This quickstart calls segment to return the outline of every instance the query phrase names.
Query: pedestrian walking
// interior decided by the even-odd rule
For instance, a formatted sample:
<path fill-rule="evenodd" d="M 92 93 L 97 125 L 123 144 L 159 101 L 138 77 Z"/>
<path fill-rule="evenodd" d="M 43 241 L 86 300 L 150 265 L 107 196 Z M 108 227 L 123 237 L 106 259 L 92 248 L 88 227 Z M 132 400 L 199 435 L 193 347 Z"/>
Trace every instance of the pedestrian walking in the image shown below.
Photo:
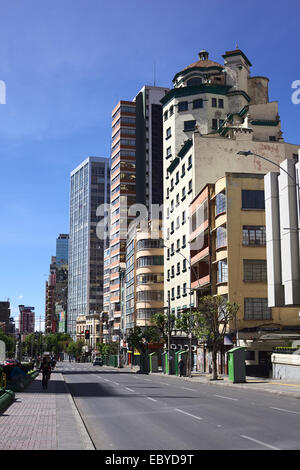
<path fill-rule="evenodd" d="M 51 367 L 46 357 L 44 357 L 42 363 L 40 367 L 40 369 L 42 372 L 42 386 L 44 390 L 47 389 L 48 380 L 50 379 L 51 371 Z"/>
<path fill-rule="evenodd" d="M 184 366 L 185 365 L 183 359 L 184 358 L 181 358 L 178 364 L 180 375 L 181 378 L 183 376 Z"/>

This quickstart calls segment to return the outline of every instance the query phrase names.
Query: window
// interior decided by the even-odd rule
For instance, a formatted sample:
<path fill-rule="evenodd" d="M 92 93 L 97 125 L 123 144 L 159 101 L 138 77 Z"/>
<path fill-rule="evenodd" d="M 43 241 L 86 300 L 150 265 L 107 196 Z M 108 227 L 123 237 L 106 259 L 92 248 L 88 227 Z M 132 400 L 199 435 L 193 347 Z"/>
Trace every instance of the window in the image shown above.
<path fill-rule="evenodd" d="M 183 263 L 183 272 L 185 272 L 187 268 L 186 267 L 186 261 L 184 258 Z"/>
<path fill-rule="evenodd" d="M 265 226 L 243 226 L 243 245 L 248 246 L 265 246 L 266 244 L 266 235 Z"/>
<path fill-rule="evenodd" d="M 169 127 L 166 131 L 166 139 L 170 138 L 171 136 L 171 127 Z"/>
<path fill-rule="evenodd" d="M 170 158 L 172 155 L 171 150 L 171 146 L 167 148 L 166 153 L 166 158 Z"/>
<path fill-rule="evenodd" d="M 271 310 L 268 306 L 268 299 L 266 298 L 245 298 L 244 301 L 244 319 L 247 320 L 271 320 Z"/>
<path fill-rule="evenodd" d="M 218 99 L 218 107 L 220 108 L 224 108 L 224 103 L 223 99 Z"/>
<path fill-rule="evenodd" d="M 164 120 L 165 122 L 168 118 L 168 111 L 165 111 L 164 114 Z"/>
<path fill-rule="evenodd" d="M 228 280 L 228 276 L 227 261 L 225 260 L 223 260 L 218 262 L 218 277 L 217 282 L 220 283 L 227 282 Z"/>
<path fill-rule="evenodd" d="M 192 158 L 191 154 L 188 158 L 188 169 L 190 169 L 192 165 Z"/>
<path fill-rule="evenodd" d="M 164 263 L 164 257 L 159 255 L 155 255 L 157 256 L 147 256 L 141 257 L 137 259 L 137 268 L 144 267 L 142 266 L 159 265 L 163 265 Z"/>
<path fill-rule="evenodd" d="M 164 299 L 164 291 L 155 290 L 155 291 L 146 290 L 142 291 L 140 290 L 138 291 L 137 292 L 137 302 L 148 301 L 163 301 Z"/>
<path fill-rule="evenodd" d="M 174 111 L 174 109 L 173 105 L 172 105 L 169 110 L 169 115 L 172 116 Z"/>
<path fill-rule="evenodd" d="M 182 200 L 184 200 L 186 196 L 186 191 L 184 186 L 182 189 Z"/>
<path fill-rule="evenodd" d="M 267 281 L 267 267 L 266 260 L 243 260 L 244 272 L 244 281 L 255 281 L 262 282 Z"/>
<path fill-rule="evenodd" d="M 182 242 L 182 247 L 183 249 L 186 245 L 186 235 L 183 235 Z"/>
<path fill-rule="evenodd" d="M 188 193 L 192 192 L 192 180 L 190 180 L 188 186 Z"/>
<path fill-rule="evenodd" d="M 216 247 L 217 249 L 223 247 L 227 245 L 227 235 L 226 228 L 222 226 L 220 227 L 218 227 L 216 231 Z"/>
<path fill-rule="evenodd" d="M 188 109 L 188 102 L 186 101 L 181 101 L 183 102 L 179 102 L 178 105 L 178 111 L 180 112 L 187 111 Z"/>
<path fill-rule="evenodd" d="M 186 84 L 188 85 L 186 86 L 200 86 L 202 83 L 202 78 L 198 77 L 193 77 L 195 78 L 192 78 L 188 80 L 187 80 Z"/>
<path fill-rule="evenodd" d="M 179 275 L 180 273 L 180 262 L 178 262 L 177 265 L 177 269 L 176 274 Z"/>
<path fill-rule="evenodd" d="M 198 100 L 194 100 L 193 103 L 193 109 L 203 108 L 203 99 L 196 99 Z"/>
<path fill-rule="evenodd" d="M 184 177 L 185 175 L 185 164 L 182 165 L 181 177 Z"/>
<path fill-rule="evenodd" d="M 190 131 L 194 130 L 196 126 L 196 121 L 194 120 L 190 120 L 192 121 L 184 121 L 184 131 Z"/>
<path fill-rule="evenodd" d="M 139 240 L 137 243 L 137 251 L 140 250 L 151 248 L 162 248 L 163 246 L 163 240 L 161 239 L 145 239 L 143 240 Z"/>
<path fill-rule="evenodd" d="M 276 141 L 276 136 L 269 136 L 269 141 L 274 141 L 272 142 Z"/>
<path fill-rule="evenodd" d="M 212 107 L 217 107 L 217 99 L 216 98 L 212 98 Z"/>
<path fill-rule="evenodd" d="M 177 298 L 181 297 L 180 296 L 180 286 L 177 286 Z"/>
<path fill-rule="evenodd" d="M 213 130 L 217 130 L 218 128 L 218 120 L 216 119 L 212 119 L 212 128 Z"/>
<path fill-rule="evenodd" d="M 264 210 L 265 208 L 264 190 L 242 190 L 242 209 L 251 209 Z"/>
<path fill-rule="evenodd" d="M 185 282 L 183 285 L 183 296 L 186 296 L 187 292 L 187 285 Z"/>
<path fill-rule="evenodd" d="M 222 193 L 218 193 L 216 197 L 216 215 L 222 214 L 222 213 L 226 212 L 226 198 L 225 193 L 221 192 Z"/>

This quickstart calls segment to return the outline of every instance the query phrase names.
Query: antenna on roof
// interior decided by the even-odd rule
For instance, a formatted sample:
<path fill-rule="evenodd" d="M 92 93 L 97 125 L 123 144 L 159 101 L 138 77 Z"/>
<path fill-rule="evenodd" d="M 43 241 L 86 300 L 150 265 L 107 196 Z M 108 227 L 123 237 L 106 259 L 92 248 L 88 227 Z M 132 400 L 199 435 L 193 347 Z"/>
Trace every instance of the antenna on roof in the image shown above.
<path fill-rule="evenodd" d="M 156 61 L 154 61 L 154 71 L 153 69 L 154 77 L 154 86 L 156 86 Z"/>

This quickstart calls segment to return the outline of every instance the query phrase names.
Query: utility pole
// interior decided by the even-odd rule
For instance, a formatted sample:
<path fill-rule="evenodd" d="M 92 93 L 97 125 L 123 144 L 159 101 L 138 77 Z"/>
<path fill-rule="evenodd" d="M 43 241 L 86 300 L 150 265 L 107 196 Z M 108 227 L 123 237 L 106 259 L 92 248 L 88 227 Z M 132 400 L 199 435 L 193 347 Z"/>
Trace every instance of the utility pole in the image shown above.
<path fill-rule="evenodd" d="M 171 333 L 171 327 L 170 308 L 170 289 L 168 292 L 168 375 L 172 374 L 171 373 L 171 364 L 170 353 Z"/>

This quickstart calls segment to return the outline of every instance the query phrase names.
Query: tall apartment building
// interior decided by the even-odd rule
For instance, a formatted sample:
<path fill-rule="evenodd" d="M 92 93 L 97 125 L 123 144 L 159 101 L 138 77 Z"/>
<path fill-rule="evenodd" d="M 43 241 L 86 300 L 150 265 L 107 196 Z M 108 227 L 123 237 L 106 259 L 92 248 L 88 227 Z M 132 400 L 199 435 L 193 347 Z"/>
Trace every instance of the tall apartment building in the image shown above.
<path fill-rule="evenodd" d="M 236 154 L 240 151 L 248 150 L 265 157 L 278 164 L 285 159 L 297 157 L 299 146 L 283 142 L 277 102 L 269 102 L 268 93 L 268 78 L 250 76 L 251 63 L 242 51 L 236 50 L 225 52 L 223 65 L 210 60 L 206 51 L 200 52 L 198 61 L 186 67 L 175 75 L 173 80 L 174 86 L 162 99 L 164 121 L 163 125 L 164 145 L 164 218 L 165 260 L 164 267 L 165 279 L 171 279 L 165 283 L 165 300 L 171 293 L 171 308 L 176 315 L 187 303 L 184 289 L 189 289 L 190 281 L 189 212 L 189 207 L 193 199 L 208 182 L 215 181 L 229 171 L 233 172 L 266 173 L 272 170 L 272 164 L 255 156 L 243 157 Z M 177 273 L 171 278 L 172 270 Z M 193 304 L 197 297 L 193 296 Z"/>
<path fill-rule="evenodd" d="M 57 330 L 60 332 L 66 332 L 67 330 L 66 318 L 67 312 L 68 288 L 68 256 L 69 234 L 60 234 L 56 241 L 56 272 L 55 295 L 55 312 L 57 323 Z"/>
<path fill-rule="evenodd" d="M 69 234 L 60 234 L 56 240 L 56 263 L 57 267 L 68 264 L 68 252 L 69 238 Z"/>
<path fill-rule="evenodd" d="M 97 231 L 97 225 L 103 221 L 104 209 L 98 214 L 97 209 L 108 204 L 110 200 L 110 167 L 108 158 L 98 157 L 89 157 L 71 172 L 70 197 L 70 220 L 69 243 L 68 274 L 68 305 L 67 318 L 68 332 L 76 339 L 76 318 L 80 315 L 87 315 L 103 311 L 103 261 L 105 245 L 108 241 L 103 237 L 99 237 Z"/>
<path fill-rule="evenodd" d="M 10 306 L 10 302 L 8 301 L 0 301 L 0 327 L 5 334 L 9 333 L 10 331 L 10 311 L 11 313 Z"/>
<path fill-rule="evenodd" d="M 163 176 L 162 153 L 163 148 L 162 135 L 162 106 L 160 101 L 169 89 L 158 87 L 144 86 L 132 101 L 120 101 L 112 112 L 112 140 L 111 163 L 111 210 L 110 233 L 110 245 L 105 257 L 105 294 L 104 309 L 109 315 L 109 331 L 116 336 L 119 332 L 121 315 L 120 297 L 121 293 L 119 276 L 124 272 L 128 224 L 134 220 L 138 214 L 138 209 L 130 211 L 129 208 L 135 204 L 141 204 L 148 210 L 140 209 L 141 215 L 145 220 L 153 216 L 152 204 L 161 205 L 163 200 Z"/>
<path fill-rule="evenodd" d="M 152 317 L 155 313 L 162 312 L 164 307 L 164 281 L 163 266 L 164 262 L 163 253 L 163 244 L 162 233 L 160 230 L 157 237 L 153 237 L 153 231 L 151 234 L 151 229 L 155 222 L 150 220 L 148 229 L 138 228 L 132 230 L 128 235 L 126 249 L 126 261 L 125 282 L 124 309 L 122 330 L 125 334 L 125 338 L 135 326 L 144 327 L 153 325 Z"/>
<path fill-rule="evenodd" d="M 45 333 L 55 333 L 57 330 L 57 323 L 55 303 L 56 278 L 56 256 L 51 256 L 50 272 L 48 277 L 48 281 L 46 281 L 45 296 L 46 296 L 45 307 Z"/>
<path fill-rule="evenodd" d="M 22 305 L 19 305 L 19 332 L 21 335 L 26 334 L 33 333 L 35 329 L 35 318 L 34 307 L 30 307 Z"/>

